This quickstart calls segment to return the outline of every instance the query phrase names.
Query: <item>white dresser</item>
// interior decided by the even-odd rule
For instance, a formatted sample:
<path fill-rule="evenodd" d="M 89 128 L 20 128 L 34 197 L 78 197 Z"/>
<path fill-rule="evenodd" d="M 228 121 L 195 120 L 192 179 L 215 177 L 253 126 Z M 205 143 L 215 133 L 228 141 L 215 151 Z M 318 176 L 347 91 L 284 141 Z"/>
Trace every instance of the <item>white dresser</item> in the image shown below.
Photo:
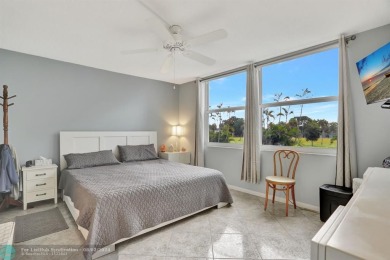
<path fill-rule="evenodd" d="M 53 165 L 40 166 L 26 167 L 22 167 L 23 175 L 23 209 L 26 210 L 27 208 L 27 204 L 33 202 L 50 199 L 54 199 L 55 205 L 57 202 L 57 165 L 53 164 Z"/>
<path fill-rule="evenodd" d="M 168 160 L 186 164 L 190 164 L 191 162 L 191 153 L 189 152 L 160 152 L 159 155 L 160 158 Z"/>
<path fill-rule="evenodd" d="M 368 168 L 364 176 L 363 181 L 359 189 L 345 207 L 341 206 L 337 209 L 313 238 L 311 246 L 311 259 L 332 259 L 339 260 L 373 259 L 377 260 L 390 258 L 390 244 L 389 240 L 390 226 L 390 169 L 380 168 Z"/>

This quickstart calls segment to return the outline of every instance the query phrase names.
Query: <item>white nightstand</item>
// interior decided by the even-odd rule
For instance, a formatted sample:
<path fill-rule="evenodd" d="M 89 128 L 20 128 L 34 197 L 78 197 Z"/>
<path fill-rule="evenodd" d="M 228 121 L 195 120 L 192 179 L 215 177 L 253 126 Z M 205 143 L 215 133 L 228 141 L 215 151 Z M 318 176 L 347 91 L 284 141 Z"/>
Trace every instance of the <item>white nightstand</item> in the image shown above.
<path fill-rule="evenodd" d="M 186 164 L 190 164 L 191 162 L 191 153 L 189 152 L 159 152 L 159 157 L 166 160 L 173 161 Z"/>
<path fill-rule="evenodd" d="M 53 164 L 52 165 L 38 166 L 26 167 L 22 167 L 23 175 L 23 209 L 26 210 L 27 208 L 27 203 L 50 199 L 54 199 L 55 204 L 57 204 L 57 165 Z"/>

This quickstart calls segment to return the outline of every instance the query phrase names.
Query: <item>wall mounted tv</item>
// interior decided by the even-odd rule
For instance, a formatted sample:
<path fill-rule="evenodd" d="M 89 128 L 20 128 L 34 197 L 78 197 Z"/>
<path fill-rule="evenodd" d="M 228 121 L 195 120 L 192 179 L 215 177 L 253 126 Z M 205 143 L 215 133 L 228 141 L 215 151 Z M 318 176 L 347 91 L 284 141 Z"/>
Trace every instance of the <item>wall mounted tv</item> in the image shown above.
<path fill-rule="evenodd" d="M 390 42 L 375 51 L 359 61 L 356 64 L 360 78 L 366 100 L 367 104 L 369 104 L 385 100 L 390 98 Z"/>

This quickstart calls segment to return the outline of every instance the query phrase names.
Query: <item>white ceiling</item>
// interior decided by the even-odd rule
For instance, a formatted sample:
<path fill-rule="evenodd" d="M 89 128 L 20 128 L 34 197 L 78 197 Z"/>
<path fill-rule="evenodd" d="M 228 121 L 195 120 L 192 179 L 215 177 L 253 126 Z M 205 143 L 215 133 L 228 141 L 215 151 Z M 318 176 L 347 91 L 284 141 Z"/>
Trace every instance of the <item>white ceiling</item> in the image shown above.
<path fill-rule="evenodd" d="M 144 0 L 143 2 L 155 10 L 170 24 L 177 24 L 183 27 L 185 37 L 192 37 L 222 28 L 228 32 L 228 38 L 210 44 L 194 47 L 194 50 L 217 60 L 215 65 L 209 66 L 178 56 L 176 63 L 176 83 L 184 83 L 196 78 L 210 75 L 247 64 L 252 61 L 259 61 L 293 51 L 336 39 L 342 33 L 349 35 L 385 25 L 390 23 L 390 0 L 382 0 L 255 0 Z M 131 75 L 171 82 L 174 74 L 161 74 L 160 69 L 167 52 L 123 56 L 120 50 L 161 47 L 161 42 L 144 20 L 154 16 L 134 0 L 72 0 L 0 0 L 0 48 Z"/>

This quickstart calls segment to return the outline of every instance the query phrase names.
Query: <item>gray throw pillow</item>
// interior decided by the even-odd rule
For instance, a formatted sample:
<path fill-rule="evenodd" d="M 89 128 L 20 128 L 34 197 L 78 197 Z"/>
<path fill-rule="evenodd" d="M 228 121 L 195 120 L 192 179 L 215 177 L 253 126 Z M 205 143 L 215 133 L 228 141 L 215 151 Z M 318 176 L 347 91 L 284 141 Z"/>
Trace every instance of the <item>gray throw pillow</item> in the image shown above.
<path fill-rule="evenodd" d="M 125 162 L 140 161 L 158 159 L 158 157 L 153 143 L 148 145 L 136 145 L 118 146 L 119 150 L 120 158 L 122 162 Z"/>
<path fill-rule="evenodd" d="M 64 157 L 67 163 L 68 169 L 78 169 L 98 166 L 111 165 L 120 164 L 120 163 L 116 158 L 112 152 L 111 150 L 106 150 L 102 151 L 87 153 L 70 154 L 64 155 Z"/>

